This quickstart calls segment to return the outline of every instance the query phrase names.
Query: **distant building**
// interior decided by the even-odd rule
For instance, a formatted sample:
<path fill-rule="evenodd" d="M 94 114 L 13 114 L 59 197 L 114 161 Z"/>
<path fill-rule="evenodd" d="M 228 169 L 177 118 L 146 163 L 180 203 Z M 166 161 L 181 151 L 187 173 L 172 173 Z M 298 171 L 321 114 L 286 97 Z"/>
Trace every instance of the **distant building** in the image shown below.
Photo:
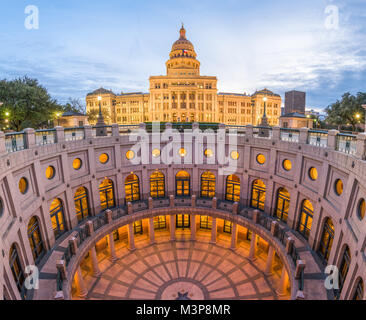
<path fill-rule="evenodd" d="M 305 114 L 306 97 L 306 93 L 294 90 L 285 93 L 285 115 L 287 114 L 294 113 L 296 112 L 301 114 Z"/>
<path fill-rule="evenodd" d="M 302 114 L 295 112 L 280 117 L 280 127 L 287 128 L 302 128 L 306 127 L 311 129 L 312 127 L 313 129 L 313 120 Z"/>
<path fill-rule="evenodd" d="M 88 118 L 89 117 L 84 114 L 79 113 L 70 111 L 71 112 L 66 112 L 62 114 L 62 115 L 57 121 L 57 125 L 65 127 L 83 127 L 83 126 L 88 124 Z"/>

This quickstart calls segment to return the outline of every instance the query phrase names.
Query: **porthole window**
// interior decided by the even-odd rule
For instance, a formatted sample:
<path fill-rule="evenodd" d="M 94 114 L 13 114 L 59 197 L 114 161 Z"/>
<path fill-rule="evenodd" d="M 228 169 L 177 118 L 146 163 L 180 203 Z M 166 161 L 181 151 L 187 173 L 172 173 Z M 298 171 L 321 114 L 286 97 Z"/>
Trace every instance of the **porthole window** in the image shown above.
<path fill-rule="evenodd" d="M 341 179 L 337 179 L 335 182 L 335 186 L 334 184 L 335 189 L 335 193 L 339 196 L 343 194 L 343 183 Z"/>
<path fill-rule="evenodd" d="M 363 220 L 365 216 L 366 210 L 366 203 L 364 199 L 362 199 L 359 201 L 358 208 L 358 216 L 360 220 Z M 1 212 L 0 215 L 1 217 Z"/>
<path fill-rule="evenodd" d="M 4 207 L 2 199 L 0 197 L 0 219 L 3 215 L 4 211 Z"/>
<path fill-rule="evenodd" d="M 75 170 L 79 170 L 81 168 L 82 164 L 82 163 L 81 159 L 77 158 L 73 160 L 73 167 Z"/>
<path fill-rule="evenodd" d="M 289 171 L 292 169 L 292 162 L 289 160 L 287 159 L 283 161 L 283 166 L 284 170 Z"/>
<path fill-rule="evenodd" d="M 154 149 L 152 152 L 152 156 L 155 158 L 156 158 L 160 157 L 161 153 L 162 152 L 158 149 Z"/>
<path fill-rule="evenodd" d="M 109 161 L 109 157 L 108 154 L 104 153 L 100 155 L 99 158 L 100 163 L 105 164 Z"/>
<path fill-rule="evenodd" d="M 266 160 L 266 157 L 262 154 L 258 154 L 256 158 L 257 162 L 261 165 L 265 164 Z"/>
<path fill-rule="evenodd" d="M 135 152 L 131 150 L 130 150 L 126 152 L 126 158 L 127 160 L 131 160 L 134 159 L 135 155 Z"/>
<path fill-rule="evenodd" d="M 235 150 L 233 151 L 232 151 L 230 155 L 233 160 L 238 160 L 240 155 L 239 156 L 239 152 Z"/>
<path fill-rule="evenodd" d="M 47 179 L 50 180 L 54 178 L 55 174 L 55 168 L 52 166 L 48 166 L 50 167 L 47 167 L 45 174 Z"/>
<path fill-rule="evenodd" d="M 179 149 L 179 152 L 178 152 L 181 157 L 185 157 L 187 155 L 187 151 L 183 148 Z"/>
<path fill-rule="evenodd" d="M 28 190 L 28 183 L 27 179 L 23 177 L 19 181 L 19 189 L 22 194 L 26 194 Z"/>
<path fill-rule="evenodd" d="M 311 167 L 309 170 L 309 175 L 310 179 L 314 181 L 318 179 L 318 172 L 316 168 L 315 167 Z"/>
<path fill-rule="evenodd" d="M 212 155 L 214 155 L 212 150 L 210 149 L 206 149 L 204 152 L 204 154 L 206 158 L 210 158 L 214 156 Z"/>

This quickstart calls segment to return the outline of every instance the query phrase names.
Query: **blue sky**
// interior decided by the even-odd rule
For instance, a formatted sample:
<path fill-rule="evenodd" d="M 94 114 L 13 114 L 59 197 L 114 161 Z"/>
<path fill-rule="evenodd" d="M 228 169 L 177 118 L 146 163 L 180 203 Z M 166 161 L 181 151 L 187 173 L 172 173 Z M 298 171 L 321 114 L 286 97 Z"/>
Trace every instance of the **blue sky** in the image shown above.
<path fill-rule="evenodd" d="M 281 0 L 219 0 L 183 0 L 126 1 L 108 0 L 0 0 L 0 78 L 10 79 L 26 75 L 37 78 L 59 102 L 66 102 L 69 97 L 84 99 L 87 93 L 102 86 L 117 92 L 141 91 L 148 92 L 148 76 L 165 74 L 165 64 L 173 42 L 178 39 L 178 31 L 183 20 L 187 30 L 187 37 L 194 43 L 201 65 L 201 75 L 218 76 L 220 92 L 251 92 L 266 87 L 284 96 L 285 91 L 295 89 L 307 91 L 307 107 L 322 109 L 339 98 L 345 92 L 355 93 L 366 90 L 366 0 L 309 0 L 305 1 Z M 24 25 L 26 16 L 24 12 L 26 5 L 36 5 L 39 10 L 39 30 L 27 30 Z M 338 29 L 327 27 L 328 9 L 335 7 L 339 11 Z"/>

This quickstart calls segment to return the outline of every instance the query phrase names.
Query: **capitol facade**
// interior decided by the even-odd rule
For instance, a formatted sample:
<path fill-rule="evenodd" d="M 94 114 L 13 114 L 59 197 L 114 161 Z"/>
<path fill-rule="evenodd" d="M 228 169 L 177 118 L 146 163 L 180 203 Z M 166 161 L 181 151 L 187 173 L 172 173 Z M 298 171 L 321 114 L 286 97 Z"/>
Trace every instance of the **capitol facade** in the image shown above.
<path fill-rule="evenodd" d="M 166 75 L 150 77 L 149 93 L 126 93 L 116 94 L 109 90 L 102 88 L 94 91 L 87 95 L 86 100 L 87 111 L 98 110 L 99 104 L 98 97 L 102 97 L 101 104 L 106 114 L 106 119 L 108 123 L 129 124 L 136 124 L 144 122 L 197 122 L 224 123 L 228 125 L 260 125 L 264 111 L 264 103 L 263 98 L 267 98 L 266 109 L 268 124 L 273 126 L 278 125 L 281 114 L 281 107 L 282 101 L 280 96 L 267 89 L 260 90 L 251 95 L 244 93 L 218 93 L 217 77 L 200 75 L 200 63 L 197 59 L 197 54 L 192 43 L 186 38 L 186 31 L 182 25 L 179 38 L 172 46 L 169 59 L 166 63 Z"/>

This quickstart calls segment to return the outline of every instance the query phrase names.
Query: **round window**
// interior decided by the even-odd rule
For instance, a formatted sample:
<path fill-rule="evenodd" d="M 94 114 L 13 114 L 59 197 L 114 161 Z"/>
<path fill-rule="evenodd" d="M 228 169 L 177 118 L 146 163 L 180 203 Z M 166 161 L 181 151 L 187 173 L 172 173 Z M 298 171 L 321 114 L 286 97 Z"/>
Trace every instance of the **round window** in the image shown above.
<path fill-rule="evenodd" d="M 50 180 L 54 178 L 55 174 L 55 168 L 53 166 L 49 166 L 46 170 L 45 174 L 47 179 Z"/>
<path fill-rule="evenodd" d="M 339 196 L 343 194 L 343 184 L 342 180 L 338 179 L 335 182 L 335 193 Z"/>
<path fill-rule="evenodd" d="M 161 153 L 162 152 L 158 149 L 154 149 L 152 152 L 152 156 L 155 158 L 156 158 L 160 157 Z"/>
<path fill-rule="evenodd" d="M 318 179 L 318 172 L 316 168 L 315 167 L 311 167 L 309 170 L 309 175 L 310 179 L 314 181 Z"/>
<path fill-rule="evenodd" d="M 109 161 L 109 157 L 108 154 L 104 153 L 100 155 L 99 158 L 100 163 L 105 164 Z"/>
<path fill-rule="evenodd" d="M 28 183 L 27 179 L 23 177 L 19 181 L 19 189 L 22 194 L 26 194 L 28 190 Z"/>
<path fill-rule="evenodd" d="M 181 157 L 185 157 L 187 155 L 187 151 L 183 148 L 179 149 L 179 152 L 178 152 Z"/>
<path fill-rule="evenodd" d="M 289 160 L 287 159 L 283 161 L 283 166 L 284 170 L 289 171 L 292 169 L 292 162 Z"/>
<path fill-rule="evenodd" d="M 262 154 L 258 154 L 256 158 L 257 162 L 261 165 L 263 165 L 266 161 L 266 157 Z"/>
<path fill-rule="evenodd" d="M 231 155 L 230 155 L 233 160 L 238 160 L 240 155 L 239 156 L 239 152 L 235 150 L 231 152 Z"/>
<path fill-rule="evenodd" d="M 134 151 L 130 150 L 126 152 L 126 156 L 127 160 L 132 160 L 135 156 L 135 155 Z"/>
<path fill-rule="evenodd" d="M 210 158 L 214 156 L 212 155 L 214 155 L 212 150 L 210 149 L 206 149 L 204 152 L 204 154 L 206 158 Z"/>
<path fill-rule="evenodd" d="M 360 220 L 363 220 L 365 216 L 366 210 L 366 203 L 364 199 L 362 199 L 359 201 L 358 208 L 358 216 Z"/>
<path fill-rule="evenodd" d="M 73 160 L 73 167 L 75 170 L 79 170 L 81 168 L 82 164 L 82 163 L 81 159 L 77 158 Z"/>

